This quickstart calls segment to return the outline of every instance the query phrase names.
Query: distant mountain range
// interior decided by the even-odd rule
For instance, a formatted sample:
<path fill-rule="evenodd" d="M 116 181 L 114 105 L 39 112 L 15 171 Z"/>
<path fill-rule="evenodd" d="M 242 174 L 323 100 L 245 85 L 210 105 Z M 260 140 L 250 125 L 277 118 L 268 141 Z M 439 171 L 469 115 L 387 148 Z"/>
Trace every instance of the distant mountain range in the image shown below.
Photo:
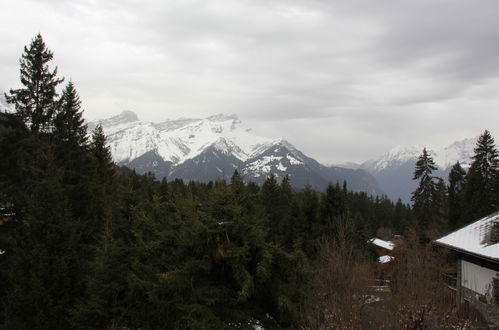
<path fill-rule="evenodd" d="M 420 146 L 399 147 L 394 148 L 377 158 L 369 160 L 361 164 L 346 163 L 344 166 L 357 169 L 362 169 L 368 172 L 374 176 L 378 182 L 382 190 L 386 192 L 387 196 L 394 200 L 398 198 L 405 202 L 410 202 L 411 194 L 417 187 L 417 182 L 412 179 L 416 161 L 424 148 Z M 448 176 L 450 169 L 458 160 L 465 170 L 470 166 L 477 138 L 471 138 L 455 142 L 444 148 L 435 150 L 427 148 L 439 168 L 434 174 L 446 180 Z"/>
<path fill-rule="evenodd" d="M 416 160 L 422 151 L 423 146 L 396 147 L 378 157 L 359 164 L 349 162 L 335 166 L 326 166 L 307 156 L 283 139 L 272 139 L 256 136 L 248 129 L 243 128 L 241 121 L 234 115 L 217 115 L 201 119 L 185 118 L 155 123 L 140 121 L 133 111 L 125 111 L 118 115 L 107 119 L 88 122 L 89 131 L 101 123 L 108 138 L 108 142 L 114 159 L 118 164 L 133 168 L 140 173 L 152 172 L 159 178 L 205 181 L 215 180 L 220 178 L 229 179 L 235 169 L 239 169 L 247 180 L 261 183 L 273 172 L 279 180 L 288 174 L 294 187 L 303 187 L 307 184 L 321 190 L 325 188 L 329 182 L 333 183 L 346 181 L 352 191 L 364 191 L 372 195 L 385 194 L 394 201 L 399 198 L 408 204 L 417 184 L 412 178 Z M 477 138 L 471 138 L 455 142 L 442 149 L 426 148 L 434 158 L 439 168 L 435 175 L 447 179 L 451 166 L 458 160 L 465 169 L 470 166 Z M 0 91 L 0 112 L 11 108 L 6 102 L 2 91 Z"/>
<path fill-rule="evenodd" d="M 195 119 L 188 118 L 169 120 L 159 123 L 144 122 L 139 120 L 136 114 L 130 111 L 125 111 L 119 115 L 106 119 L 89 122 L 88 126 L 90 130 L 101 124 L 108 138 L 108 143 L 115 161 L 119 164 L 133 168 L 139 173 L 152 172 L 159 178 L 193 180 L 205 182 L 221 178 L 230 179 L 235 169 L 239 169 L 246 180 L 261 183 L 273 172 L 279 180 L 288 174 L 293 186 L 302 187 L 309 185 L 321 190 L 325 188 L 329 182 L 333 183 L 346 181 L 352 191 L 363 191 L 375 196 L 383 193 L 374 177 L 362 169 L 350 169 L 334 166 L 328 167 L 305 155 L 284 139 L 272 139 L 255 136 L 249 129 L 243 128 L 241 121 L 234 115 L 217 115 L 205 118 Z"/>

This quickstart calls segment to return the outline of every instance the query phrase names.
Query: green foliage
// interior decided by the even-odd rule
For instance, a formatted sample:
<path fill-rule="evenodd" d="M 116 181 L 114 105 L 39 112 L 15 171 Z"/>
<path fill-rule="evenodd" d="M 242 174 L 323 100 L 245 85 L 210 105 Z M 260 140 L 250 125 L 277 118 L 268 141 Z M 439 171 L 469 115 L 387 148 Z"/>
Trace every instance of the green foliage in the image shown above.
<path fill-rule="evenodd" d="M 466 173 L 458 161 L 452 168 L 449 174 L 449 185 L 448 189 L 449 207 L 449 221 L 451 229 L 454 229 L 463 224 L 466 221 L 463 217 L 465 209 L 464 201 L 465 202 L 464 196 L 465 180 Z"/>
<path fill-rule="evenodd" d="M 85 145 L 87 141 L 87 127 L 84 123 L 84 119 L 82 117 L 81 102 L 78 94 L 72 81 L 70 81 L 64 90 L 60 99 L 58 107 L 55 114 L 53 122 L 54 130 L 54 137 L 59 141 L 70 147 L 81 146 Z"/>
<path fill-rule="evenodd" d="M 425 148 L 424 148 L 416 163 L 413 179 L 419 181 L 418 186 L 412 195 L 414 213 L 418 221 L 418 227 L 425 238 L 434 238 L 440 234 L 444 229 L 446 225 L 447 219 L 446 213 L 447 209 L 447 195 L 446 187 L 442 179 L 433 176 L 432 174 L 437 168 L 433 159 Z"/>
<path fill-rule="evenodd" d="M 425 227 L 430 223 L 433 210 L 433 201 L 436 190 L 434 178 L 431 173 L 437 169 L 433 159 L 429 154 L 425 148 L 424 148 L 416 163 L 413 180 L 419 180 L 419 184 L 417 188 L 413 193 L 411 200 L 413 201 L 416 214 L 419 219 L 421 227 Z"/>
<path fill-rule="evenodd" d="M 498 200 L 499 164 L 499 155 L 494 143 L 494 140 L 489 131 L 485 130 L 478 140 L 474 151 L 473 162 L 470 167 L 466 176 L 465 198 L 467 205 L 467 221 L 471 221 L 495 211 L 499 205 Z"/>
<path fill-rule="evenodd" d="M 15 107 L 17 115 L 25 122 L 32 132 L 37 133 L 41 130 L 47 130 L 50 126 L 53 115 L 56 109 L 56 87 L 64 80 L 57 78 L 57 67 L 52 71 L 50 71 L 47 63 L 52 60 L 53 54 L 46 46 L 41 35 L 39 33 L 32 41 L 29 47 L 24 47 L 24 52 L 20 61 L 20 78 L 21 82 L 24 87 L 16 90 L 10 90 L 10 95 L 5 94 L 7 102 Z"/>

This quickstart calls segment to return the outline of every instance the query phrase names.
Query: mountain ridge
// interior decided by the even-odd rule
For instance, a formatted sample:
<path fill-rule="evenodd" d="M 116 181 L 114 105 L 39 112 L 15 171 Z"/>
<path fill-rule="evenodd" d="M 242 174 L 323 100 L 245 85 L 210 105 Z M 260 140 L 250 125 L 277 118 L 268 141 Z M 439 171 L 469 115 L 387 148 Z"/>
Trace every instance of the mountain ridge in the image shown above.
<path fill-rule="evenodd" d="M 220 178 L 228 179 L 239 168 L 245 179 L 261 183 L 272 173 L 279 179 L 288 175 L 295 188 L 310 185 L 318 189 L 324 189 L 328 183 L 342 182 L 346 180 L 350 189 L 356 191 L 364 191 L 375 196 L 383 193 L 374 178 L 365 171 L 325 166 L 302 153 L 288 141 L 282 138 L 267 138 L 254 135 L 251 130 L 243 126 L 241 120 L 234 114 L 218 114 L 204 118 L 190 118 L 170 119 L 159 123 L 143 122 L 139 120 L 137 115 L 131 111 L 124 111 L 118 115 L 105 119 L 88 122 L 89 131 L 101 124 L 108 138 L 108 144 L 114 159 L 119 165 L 131 167 L 142 173 L 152 172 L 159 178 L 165 177 L 168 179 L 179 178 L 187 180 L 208 181 Z"/>
<path fill-rule="evenodd" d="M 357 167 L 363 169 L 375 177 L 382 190 L 386 192 L 387 196 L 393 200 L 400 198 L 403 201 L 409 203 L 411 198 L 411 193 L 417 188 L 417 182 L 413 180 L 413 173 L 417 159 L 422 152 L 423 146 L 414 145 L 412 146 L 396 146 L 380 156 L 366 161 Z M 458 160 L 462 167 L 466 169 L 471 165 L 475 145 L 478 137 L 473 138 L 469 138 L 454 142 L 445 147 L 438 149 L 426 148 L 432 157 L 433 157 L 438 168 L 434 173 L 437 176 L 447 180 L 450 169 Z"/>

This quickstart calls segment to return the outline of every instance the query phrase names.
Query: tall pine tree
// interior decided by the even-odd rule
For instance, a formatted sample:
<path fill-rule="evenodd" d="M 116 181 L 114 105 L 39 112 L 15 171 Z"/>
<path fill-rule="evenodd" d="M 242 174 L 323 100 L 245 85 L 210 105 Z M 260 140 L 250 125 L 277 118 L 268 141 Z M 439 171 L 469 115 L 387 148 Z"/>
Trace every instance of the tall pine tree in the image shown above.
<path fill-rule="evenodd" d="M 75 147 L 77 147 L 85 145 L 87 141 L 87 127 L 84 123 L 84 119 L 82 117 L 83 112 L 81 108 L 81 102 L 73 82 L 71 80 L 63 91 L 54 119 L 54 135 L 56 139 L 69 145 Z"/>
<path fill-rule="evenodd" d="M 16 113 L 30 128 L 32 132 L 36 133 L 49 129 L 56 106 L 56 100 L 57 96 L 56 87 L 64 80 L 57 78 L 57 66 L 52 72 L 48 66 L 48 62 L 52 60 L 53 54 L 46 46 L 41 35 L 39 33 L 32 41 L 29 47 L 24 47 L 24 53 L 20 61 L 20 78 L 23 88 L 10 90 L 10 95 L 5 94 L 7 102 L 15 107 Z"/>
<path fill-rule="evenodd" d="M 466 202 L 468 211 L 466 221 L 469 222 L 497 210 L 498 204 L 498 193 L 499 165 L 499 154 L 495 146 L 494 140 L 487 129 L 478 139 L 474 152 L 473 161 L 466 176 Z"/>
<path fill-rule="evenodd" d="M 436 185 L 432 174 L 437 168 L 437 167 L 433 159 L 426 149 L 425 147 L 422 153 L 417 160 L 413 177 L 413 180 L 420 180 L 417 189 L 413 192 L 411 200 L 412 200 L 414 212 L 418 219 L 420 228 L 426 228 L 431 222 L 434 210 L 434 199 L 436 191 Z"/>
<path fill-rule="evenodd" d="M 448 180 L 449 180 L 448 194 L 449 206 L 448 215 L 449 213 L 449 224 L 452 230 L 462 224 L 463 219 L 464 205 L 464 195 L 465 177 L 466 173 L 458 161 L 452 168 L 449 174 Z"/>

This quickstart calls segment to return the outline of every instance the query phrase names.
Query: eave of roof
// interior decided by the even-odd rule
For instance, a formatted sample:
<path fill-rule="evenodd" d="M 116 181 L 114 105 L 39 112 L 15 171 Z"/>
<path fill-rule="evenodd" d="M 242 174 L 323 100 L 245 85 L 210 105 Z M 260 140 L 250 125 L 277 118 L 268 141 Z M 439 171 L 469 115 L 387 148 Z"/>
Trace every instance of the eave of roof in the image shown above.
<path fill-rule="evenodd" d="M 386 250 L 392 251 L 394 249 L 395 245 L 392 241 L 386 241 L 375 237 L 373 238 L 368 240 L 368 242 L 378 247 L 382 248 Z"/>
<path fill-rule="evenodd" d="M 455 230 L 437 239 L 432 241 L 433 244 L 454 250 L 454 251 L 499 264 L 499 244 L 493 239 L 491 235 L 499 223 L 499 212 L 496 212 L 458 229 Z"/>
<path fill-rule="evenodd" d="M 455 251 L 461 253 L 476 257 L 482 259 L 490 261 L 499 264 L 499 259 L 497 258 L 493 258 L 482 254 L 474 253 L 470 251 L 465 250 L 461 248 L 460 248 L 434 240 L 433 242 L 432 240 L 432 244 L 447 248 Z"/>

